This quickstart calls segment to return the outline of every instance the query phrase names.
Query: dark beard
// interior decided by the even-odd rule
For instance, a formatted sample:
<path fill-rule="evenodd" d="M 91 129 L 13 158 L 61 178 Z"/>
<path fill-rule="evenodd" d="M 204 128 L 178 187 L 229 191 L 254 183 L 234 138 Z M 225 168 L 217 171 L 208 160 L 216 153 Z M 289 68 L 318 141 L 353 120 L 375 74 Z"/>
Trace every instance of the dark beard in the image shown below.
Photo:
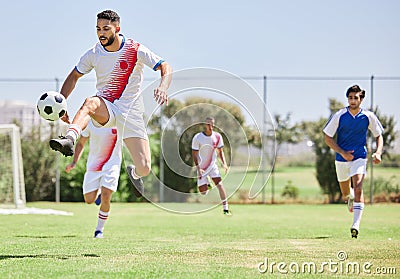
<path fill-rule="evenodd" d="M 103 47 L 106 47 L 112 45 L 115 40 L 115 36 L 111 36 L 110 38 L 107 38 L 107 42 L 108 43 L 104 44 L 101 43 Z"/>

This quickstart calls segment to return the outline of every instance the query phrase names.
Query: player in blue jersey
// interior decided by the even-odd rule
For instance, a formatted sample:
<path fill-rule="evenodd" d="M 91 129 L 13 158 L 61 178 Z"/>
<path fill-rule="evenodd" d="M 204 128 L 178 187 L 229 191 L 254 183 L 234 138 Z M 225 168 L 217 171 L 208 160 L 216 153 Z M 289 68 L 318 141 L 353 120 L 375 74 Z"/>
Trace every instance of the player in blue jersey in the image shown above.
<path fill-rule="evenodd" d="M 351 237 L 357 238 L 359 231 L 360 223 L 364 206 L 364 200 L 362 188 L 367 166 L 367 152 L 366 143 L 368 130 L 371 131 L 376 140 L 376 150 L 372 155 L 373 162 L 378 165 L 381 161 L 381 156 L 383 148 L 383 128 L 379 120 L 373 112 L 363 109 L 360 106 L 365 96 L 365 90 L 363 90 L 357 85 L 349 87 L 346 93 L 349 106 L 338 111 L 330 118 L 323 130 L 325 134 L 325 141 L 328 146 L 336 152 L 336 158 L 335 162 L 337 177 L 343 197 L 347 199 L 349 211 L 354 213 L 353 224 L 351 227 Z M 353 189 L 351 189 L 351 180 L 353 183 Z M 336 133 L 337 139 L 333 139 Z"/>

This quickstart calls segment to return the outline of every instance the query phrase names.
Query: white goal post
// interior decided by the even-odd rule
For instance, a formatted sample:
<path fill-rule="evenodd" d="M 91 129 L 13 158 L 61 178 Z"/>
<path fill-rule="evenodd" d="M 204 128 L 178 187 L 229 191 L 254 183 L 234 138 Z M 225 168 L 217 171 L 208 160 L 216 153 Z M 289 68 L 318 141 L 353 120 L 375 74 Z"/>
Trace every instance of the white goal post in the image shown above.
<path fill-rule="evenodd" d="M 16 208 L 24 208 L 26 204 L 25 186 L 24 179 L 22 155 L 21 149 L 20 130 L 18 126 L 13 124 L 0 124 L 0 205 L 10 205 L 14 204 Z"/>

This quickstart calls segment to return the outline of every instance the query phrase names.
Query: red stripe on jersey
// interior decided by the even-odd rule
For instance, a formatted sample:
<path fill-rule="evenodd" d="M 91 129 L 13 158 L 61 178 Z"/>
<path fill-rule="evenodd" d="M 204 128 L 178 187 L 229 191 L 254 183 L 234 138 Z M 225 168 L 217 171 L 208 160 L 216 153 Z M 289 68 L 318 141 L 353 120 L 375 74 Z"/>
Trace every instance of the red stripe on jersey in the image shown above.
<path fill-rule="evenodd" d="M 215 152 L 215 150 L 218 146 L 220 141 L 220 136 L 218 134 L 214 133 L 213 132 L 212 137 L 213 151 L 211 152 Z M 205 170 L 211 165 L 213 157 L 213 154 L 210 154 L 209 158 L 207 158 L 208 160 L 205 165 L 202 169 Z"/>
<path fill-rule="evenodd" d="M 113 132 L 110 140 L 110 144 L 106 146 L 104 146 L 104 150 L 103 152 L 105 155 L 103 160 L 99 162 L 95 167 L 94 165 L 94 171 L 101 171 L 104 165 L 107 163 L 111 156 L 115 148 L 115 147 L 117 140 L 117 134 Z M 116 129 L 115 130 L 116 132 Z"/>
<path fill-rule="evenodd" d="M 214 149 L 218 148 L 218 147 L 220 140 L 220 135 L 219 134 L 215 134 L 215 138 L 216 140 L 215 142 L 213 138 L 213 145 Z"/>
<path fill-rule="evenodd" d="M 129 38 L 125 43 L 124 52 L 122 53 L 114 66 L 114 68 L 110 76 L 110 80 L 108 83 L 99 95 L 100 96 L 113 103 L 115 100 L 120 98 L 127 85 L 129 81 L 129 78 L 132 73 L 137 61 L 137 54 L 140 44 L 136 42 Z"/>

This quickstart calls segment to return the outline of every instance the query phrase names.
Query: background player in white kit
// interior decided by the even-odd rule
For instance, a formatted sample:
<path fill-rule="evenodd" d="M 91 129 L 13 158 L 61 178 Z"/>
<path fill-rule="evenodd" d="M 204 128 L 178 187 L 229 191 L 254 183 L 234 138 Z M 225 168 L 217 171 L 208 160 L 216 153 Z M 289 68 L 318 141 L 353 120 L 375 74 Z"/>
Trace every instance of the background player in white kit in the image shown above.
<path fill-rule="evenodd" d="M 168 63 L 141 44 L 120 34 L 120 17 L 115 11 L 107 10 L 97 14 L 97 35 L 100 41 L 82 56 L 79 62 L 63 83 L 60 93 L 67 98 L 72 92 L 79 78 L 95 69 L 97 81 L 96 87 L 97 91 L 96 96 L 87 98 L 69 126 L 65 137 L 50 140 L 51 148 L 67 156 L 72 156 L 74 152 L 73 147 L 75 142 L 91 118 L 96 126 L 109 127 L 117 126 L 118 136 L 122 138 L 129 151 L 135 166 L 127 166 L 128 175 L 139 193 L 143 193 L 143 183 L 141 177 L 148 175 L 151 169 L 151 157 L 147 133 L 143 117 L 143 99 L 141 93 L 141 86 L 143 79 L 143 69 L 145 65 L 156 71 L 161 70 L 161 83 L 154 91 L 154 98 L 158 104 L 168 104 L 167 90 L 171 81 L 172 70 Z M 70 124 L 67 113 L 61 119 Z"/>
<path fill-rule="evenodd" d="M 328 146 L 336 152 L 335 166 L 338 180 L 343 197 L 348 199 L 348 207 L 350 212 L 353 212 L 353 223 L 350 230 L 352 238 L 357 238 L 364 206 L 363 185 L 364 178 L 366 174 L 367 161 L 367 152 L 366 143 L 368 130 L 371 131 L 376 140 L 376 150 L 372 155 L 373 162 L 378 165 L 381 161 L 381 157 L 383 146 L 383 128 L 380 122 L 374 113 L 370 111 L 362 109 L 360 106 L 365 96 L 365 91 L 361 89 L 357 84 L 348 88 L 346 94 L 349 106 L 338 111 L 331 117 L 323 130 L 325 134 L 325 141 Z M 354 187 L 354 193 L 351 188 L 351 179 Z M 333 139 L 336 133 L 337 139 Z"/>
<path fill-rule="evenodd" d="M 91 120 L 86 128 L 82 131 L 81 136 L 76 145 L 75 152 L 72 163 L 66 166 L 66 172 L 68 173 L 75 167 L 83 152 L 85 144 L 89 139 L 89 153 L 86 166 L 86 171 L 83 183 L 83 191 L 85 202 L 90 204 L 96 201 L 98 190 L 101 190 L 101 202 L 98 217 L 98 223 L 94 235 L 95 238 L 102 238 L 105 223 L 109 217 L 112 193 L 117 190 L 121 163 L 122 159 L 121 142 L 118 138 L 116 128 L 98 128 L 93 125 Z"/>
<path fill-rule="evenodd" d="M 207 117 L 206 119 L 204 131 L 195 135 L 192 140 L 192 155 L 197 171 L 198 178 L 197 183 L 199 190 L 201 194 L 207 194 L 210 182 L 207 177 L 211 178 L 218 189 L 223 206 L 223 213 L 226 215 L 231 215 L 229 208 L 225 190 L 222 181 L 220 173 L 216 161 L 217 161 L 216 150 L 221 161 L 223 167 L 226 173 L 228 169 L 223 150 L 224 145 L 222 136 L 217 132 L 213 131 L 215 120 L 211 117 Z"/>

